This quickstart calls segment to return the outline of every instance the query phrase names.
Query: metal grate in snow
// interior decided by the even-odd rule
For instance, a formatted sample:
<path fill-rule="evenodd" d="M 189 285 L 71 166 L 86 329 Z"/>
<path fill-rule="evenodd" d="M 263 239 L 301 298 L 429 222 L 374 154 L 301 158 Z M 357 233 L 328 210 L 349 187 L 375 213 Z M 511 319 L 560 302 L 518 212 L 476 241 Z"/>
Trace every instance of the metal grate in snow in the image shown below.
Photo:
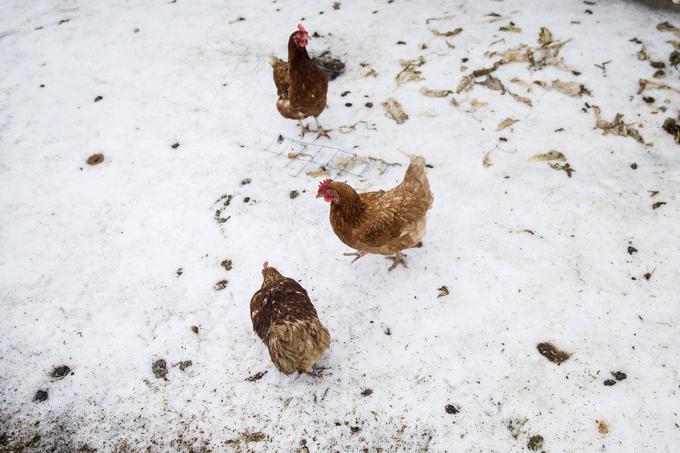
<path fill-rule="evenodd" d="M 313 177 L 327 177 L 336 178 L 342 175 L 348 175 L 360 178 L 369 177 L 373 172 L 383 176 L 391 167 L 402 165 L 398 163 L 390 163 L 378 158 L 362 155 L 335 147 L 279 136 L 266 151 L 270 152 L 281 158 L 285 158 L 287 162 L 284 167 L 292 177 L 297 177 L 303 174 Z"/>

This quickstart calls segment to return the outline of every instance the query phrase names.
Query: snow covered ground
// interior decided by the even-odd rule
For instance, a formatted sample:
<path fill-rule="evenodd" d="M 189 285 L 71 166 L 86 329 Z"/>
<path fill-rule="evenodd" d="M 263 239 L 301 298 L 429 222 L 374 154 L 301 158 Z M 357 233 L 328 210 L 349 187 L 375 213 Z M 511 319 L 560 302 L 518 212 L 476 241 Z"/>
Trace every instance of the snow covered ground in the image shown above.
<path fill-rule="evenodd" d="M 680 147 L 660 125 L 680 112 L 680 72 L 668 63 L 679 37 L 664 21 L 680 26 L 678 8 L 654 9 L 634 1 L 382 1 L 302 2 L 145 1 L 3 0 L 0 4 L 0 361 L 0 451 L 498 451 L 552 451 L 671 452 L 680 451 L 680 241 Z M 351 265 L 328 222 L 328 205 L 313 196 L 325 170 L 305 156 L 316 152 L 330 174 L 363 190 L 393 187 L 401 178 L 410 152 L 425 156 L 435 200 L 423 246 L 407 252 L 409 268 L 388 273 L 385 259 L 369 255 Z M 251 329 L 248 301 L 261 282 L 260 267 L 265 260 L 306 287 L 333 339 L 322 377 L 280 375 Z M 285 56 L 287 38 L 299 21 L 318 35 L 309 45 L 312 54 L 327 50 L 346 64 L 346 72 L 330 83 L 327 109 L 320 117 L 332 140 L 307 135 L 299 145 L 295 123 L 278 116 L 268 55 Z M 484 54 L 525 44 L 537 48 L 540 27 L 549 29 L 554 43 L 569 39 L 551 65 L 512 62 L 466 85 L 463 77 L 502 58 Z M 559 366 L 537 352 L 540 342 L 549 342 L 572 355 Z M 395 97 L 409 117 L 402 125 L 387 117 L 381 103 Z M 350 155 L 318 144 L 356 153 L 362 163 L 337 176 Z M 602 125 L 632 136 L 602 135 L 593 106 L 600 106 Z M 666 84 L 673 89 L 649 88 L 638 94 L 640 78 Z M 166 379 L 156 377 L 151 365 L 162 358 L 168 366 Z M 402 76 L 422 79 L 396 83 L 403 60 L 415 60 Z M 561 152 L 567 161 L 531 159 L 552 150 Z M 650 61 L 665 61 L 665 77 L 655 79 Z M 424 96 L 422 89 L 454 91 L 443 97 Z M 49 376 L 61 364 L 71 369 L 63 378 Z M 88 166 L 87 157 L 102 152 L 104 162 Z M 47 390 L 47 401 L 33 401 L 38 390 Z M 519 121 L 497 131 L 506 117 Z M 607 125 L 620 112 L 624 123 Z"/>

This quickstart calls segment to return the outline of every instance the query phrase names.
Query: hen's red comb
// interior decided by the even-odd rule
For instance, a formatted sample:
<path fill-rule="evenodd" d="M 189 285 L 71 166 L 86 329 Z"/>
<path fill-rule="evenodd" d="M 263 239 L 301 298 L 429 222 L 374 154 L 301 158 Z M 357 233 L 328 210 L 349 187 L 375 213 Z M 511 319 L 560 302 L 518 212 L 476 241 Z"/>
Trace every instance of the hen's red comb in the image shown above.
<path fill-rule="evenodd" d="M 298 31 L 299 31 L 305 34 L 309 34 L 308 33 L 305 28 L 304 28 L 302 24 L 298 24 L 297 27 Z"/>
<path fill-rule="evenodd" d="M 266 260 L 263 264 L 263 269 L 267 269 L 269 266 L 268 260 L 267 262 Z"/>
<path fill-rule="evenodd" d="M 319 184 L 318 192 L 320 192 L 326 188 L 329 184 L 333 182 L 333 180 L 331 179 L 327 179 L 319 183 Z"/>

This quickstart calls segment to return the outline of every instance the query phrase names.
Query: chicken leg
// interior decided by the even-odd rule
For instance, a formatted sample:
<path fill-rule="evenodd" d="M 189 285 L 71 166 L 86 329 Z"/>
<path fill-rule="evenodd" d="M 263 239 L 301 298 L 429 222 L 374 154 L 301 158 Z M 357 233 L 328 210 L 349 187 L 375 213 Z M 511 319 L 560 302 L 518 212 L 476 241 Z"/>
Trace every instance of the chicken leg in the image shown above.
<path fill-rule="evenodd" d="M 400 252 L 399 252 L 392 256 L 388 256 L 384 259 L 388 259 L 393 261 L 393 264 L 389 267 L 388 271 L 392 271 L 393 270 L 400 264 L 404 266 L 405 268 L 409 268 L 408 267 L 405 260 L 406 256 Z"/>
<path fill-rule="evenodd" d="M 309 127 L 309 126 L 304 124 L 301 120 L 298 120 L 298 126 L 300 129 L 300 137 L 303 138 L 304 138 L 305 134 L 309 132 L 313 132 Z"/>

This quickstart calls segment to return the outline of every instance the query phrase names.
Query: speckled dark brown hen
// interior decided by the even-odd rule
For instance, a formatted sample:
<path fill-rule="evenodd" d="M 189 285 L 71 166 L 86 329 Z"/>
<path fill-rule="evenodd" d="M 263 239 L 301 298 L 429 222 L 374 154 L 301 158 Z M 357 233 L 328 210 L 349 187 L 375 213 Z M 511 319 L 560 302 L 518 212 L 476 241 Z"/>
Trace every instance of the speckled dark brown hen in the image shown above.
<path fill-rule="evenodd" d="M 304 27 L 298 24 L 298 30 L 291 34 L 288 41 L 288 62 L 274 56 L 270 59 L 273 69 L 273 77 L 278 91 L 277 110 L 286 118 L 300 121 L 308 117 L 314 117 L 318 124 L 318 117 L 326 107 L 326 100 L 328 85 L 328 77 L 322 69 L 312 62 L 307 52 L 308 34 Z M 327 132 L 319 128 L 323 135 Z M 308 129 L 304 127 L 303 133 Z"/>
<path fill-rule="evenodd" d="M 295 280 L 283 276 L 274 268 L 265 263 L 262 270 L 263 278 L 262 286 L 253 296 L 250 303 L 250 312 L 254 331 L 268 348 L 272 361 L 280 371 L 287 375 L 297 371 L 310 372 L 315 364 L 329 347 L 331 339 L 328 331 L 319 321 L 317 313 L 304 288 Z"/>
<path fill-rule="evenodd" d="M 432 205 L 433 199 L 426 173 L 426 164 L 424 158 L 415 155 L 412 159 L 401 184 L 388 191 L 383 190 L 358 194 L 351 186 L 342 182 L 333 181 L 329 179 L 322 182 L 317 193 L 317 197 L 323 197 L 325 201 L 330 202 L 330 222 L 333 230 L 340 240 L 358 252 L 345 255 L 356 255 L 355 260 L 368 253 L 387 255 L 395 262 L 388 270 L 392 270 L 399 264 L 406 265 L 401 251 L 414 246 L 420 242 L 425 232 L 426 214 Z"/>

